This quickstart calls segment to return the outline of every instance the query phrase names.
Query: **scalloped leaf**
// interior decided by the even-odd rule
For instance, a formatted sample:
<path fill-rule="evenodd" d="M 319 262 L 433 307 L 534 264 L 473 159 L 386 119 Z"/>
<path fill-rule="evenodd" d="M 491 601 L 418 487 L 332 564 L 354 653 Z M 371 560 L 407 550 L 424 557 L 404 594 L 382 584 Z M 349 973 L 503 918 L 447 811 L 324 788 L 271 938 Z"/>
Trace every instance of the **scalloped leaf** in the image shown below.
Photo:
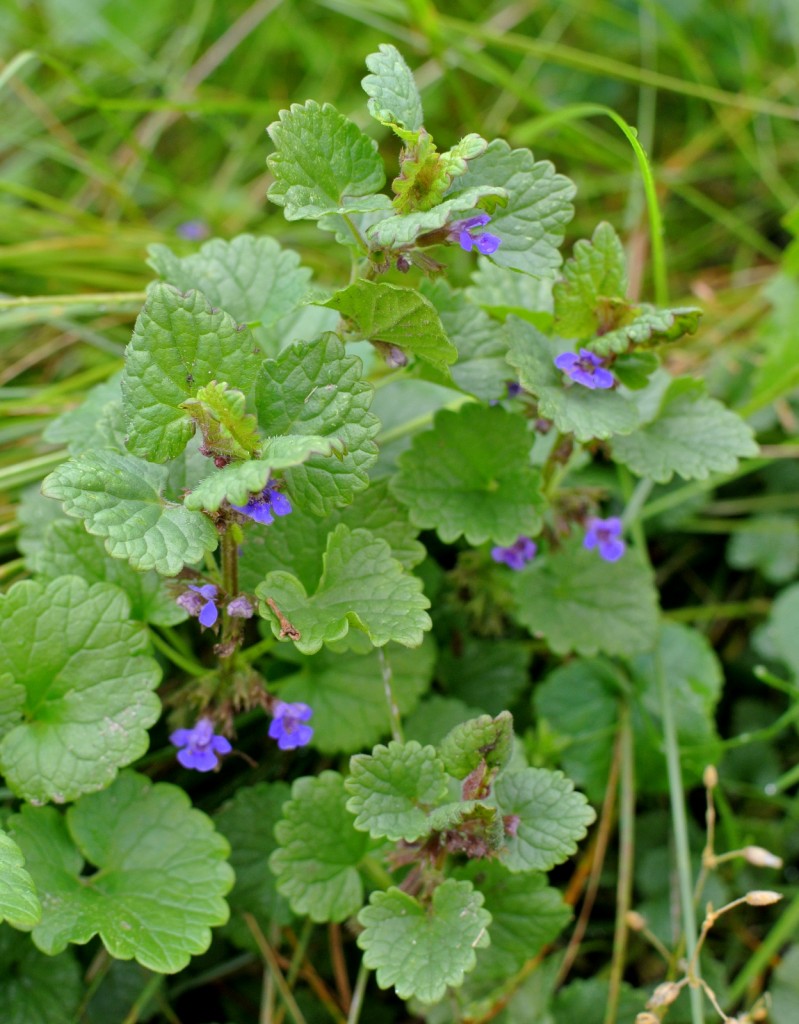
<path fill-rule="evenodd" d="M 30 581 L 19 582 L 0 598 L 0 678 L 5 679 L 0 733 L 0 768 L 11 790 L 32 802 L 64 802 L 109 785 L 121 767 L 141 756 L 148 748 L 147 729 L 158 720 L 161 705 L 154 691 L 161 679 L 161 669 L 149 653 L 148 635 L 144 627 L 129 621 L 129 602 L 120 589 L 106 584 L 89 585 L 78 577 L 66 576 L 44 585 Z"/>
<path fill-rule="evenodd" d="M 602 222 L 595 228 L 591 241 L 583 240 L 575 242 L 572 259 L 567 260 L 563 268 L 563 277 L 555 285 L 553 291 L 555 306 L 555 331 L 564 338 L 587 339 L 604 332 L 603 314 L 606 306 L 599 300 L 610 298 L 624 298 L 627 288 L 626 259 L 623 246 L 613 227 L 608 222 Z"/>
<path fill-rule="evenodd" d="M 447 337 L 436 310 L 432 303 L 415 289 L 405 288 L 382 282 L 374 282 L 361 279 L 346 288 L 336 292 L 320 305 L 337 310 L 350 323 L 350 329 L 365 339 L 382 342 L 408 351 L 446 374 L 450 363 L 454 363 L 458 357 L 457 350 Z"/>
<path fill-rule="evenodd" d="M 162 500 L 161 495 L 169 475 L 168 468 L 106 450 L 94 452 L 85 452 L 61 465 L 44 480 L 42 490 L 46 496 L 61 500 L 67 515 L 83 520 L 88 533 L 105 538 L 105 548 L 112 557 L 127 559 L 134 568 L 142 570 L 154 569 L 165 576 L 176 576 L 185 564 L 192 564 L 217 547 L 218 535 L 210 521 L 202 513 Z"/>
<path fill-rule="evenodd" d="M 362 906 L 364 890 L 357 866 L 372 846 L 368 837 L 354 828 L 353 816 L 347 809 L 343 778 L 337 772 L 323 771 L 319 776 L 297 779 L 292 786 L 291 800 L 284 805 L 282 818 L 275 827 L 275 836 L 279 845 L 270 858 L 269 864 L 277 879 L 278 890 L 287 898 L 296 913 L 307 914 L 315 922 L 346 920 Z"/>
<path fill-rule="evenodd" d="M 655 641 L 658 627 L 658 598 L 651 572 L 631 550 L 617 562 L 607 563 L 597 553 L 571 544 L 554 553 L 540 556 L 521 571 L 513 574 L 510 584 L 517 606 L 513 617 L 535 635 L 543 637 L 552 651 L 560 655 L 571 652 L 591 656 L 601 652 L 626 656 L 651 649 Z"/>
<path fill-rule="evenodd" d="M 38 922 L 41 916 L 41 906 L 33 880 L 24 865 L 24 857 L 16 842 L 0 829 L 0 922 L 7 921 L 16 928 L 31 928 Z"/>
<path fill-rule="evenodd" d="M 23 851 L 28 867 L 42 896 L 43 917 L 32 933 L 37 947 L 49 955 L 61 952 L 69 943 L 84 944 L 97 934 L 110 954 L 116 959 L 136 961 L 156 972 L 174 973 L 185 968 L 191 957 L 207 951 L 211 941 L 211 926 L 225 924 L 229 912 L 223 897 L 233 885 L 233 872 L 225 861 L 230 848 L 205 814 L 191 808 L 187 794 L 173 784 L 153 783 L 144 776 L 128 771 L 121 774 L 109 789 L 83 798 L 62 817 L 54 808 L 25 807 L 8 822 L 11 832 Z M 95 874 L 82 875 L 85 861 L 98 869 Z"/>
<path fill-rule="evenodd" d="M 45 531 L 40 552 L 36 560 L 36 574 L 46 581 L 68 575 L 78 575 L 89 583 L 110 583 L 124 591 L 130 602 L 130 616 L 135 620 L 161 626 L 172 626 L 187 619 L 187 612 L 176 603 L 175 594 L 164 579 L 153 570 L 137 571 L 128 564 L 107 554 L 103 540 L 88 533 L 81 522 L 73 520 L 59 520 L 50 524 Z"/>
<path fill-rule="evenodd" d="M 364 632 L 374 646 L 380 647 L 392 640 L 410 648 L 420 645 L 425 631 L 431 628 L 431 621 L 425 610 L 431 604 L 423 593 L 421 580 L 405 572 L 400 563 L 393 558 L 388 543 L 363 529 L 351 530 L 342 523 L 329 535 L 323 562 L 323 571 L 315 591 L 309 596 L 300 580 L 287 572 L 278 570 L 270 573 L 255 591 L 261 601 L 260 612 L 271 624 L 274 635 L 279 638 L 290 635 L 301 653 L 314 654 L 322 645 L 345 637 L 352 626 Z M 283 622 L 266 603 L 273 601 L 298 635 L 286 634 Z"/>
<path fill-rule="evenodd" d="M 364 964 L 376 971 L 377 984 L 382 988 L 393 987 L 400 998 L 407 999 L 414 997 L 426 1004 L 438 1002 L 446 993 L 447 986 L 459 986 L 467 972 L 473 969 L 476 963 L 475 949 L 488 945 L 491 914 L 483 908 L 483 895 L 475 890 L 470 882 L 449 879 L 434 890 L 430 903 L 426 905 L 396 887 L 384 892 L 373 892 L 368 906 L 360 912 L 358 919 L 364 929 L 358 937 L 358 945 L 364 952 Z"/>
<path fill-rule="evenodd" d="M 319 436 L 288 435 L 269 439 L 261 444 L 262 458 L 231 464 L 208 476 L 186 497 L 184 504 L 187 509 L 217 511 L 224 501 L 237 505 L 246 505 L 250 495 L 263 491 L 274 472 L 302 464 L 313 456 L 324 457 L 336 450 L 336 440 Z"/>
<path fill-rule="evenodd" d="M 245 396 L 241 391 L 229 389 L 226 382 L 213 381 L 198 390 L 195 397 L 188 399 L 180 406 L 187 411 L 201 432 L 203 440 L 202 451 L 208 457 L 224 456 L 235 459 L 248 459 L 259 453 L 260 441 L 255 417 L 245 411 Z"/>
<path fill-rule="evenodd" d="M 385 218 L 370 226 L 365 234 L 373 249 L 387 248 L 392 249 L 408 248 L 414 244 L 419 237 L 441 229 L 449 224 L 460 220 L 470 212 L 477 209 L 493 210 L 497 205 L 508 202 L 508 194 L 505 189 L 486 185 L 466 189 L 428 209 Z"/>
<path fill-rule="evenodd" d="M 737 469 L 740 458 L 758 456 L 759 450 L 752 428 L 739 416 L 720 402 L 704 394 L 703 387 L 692 380 L 687 388 L 687 379 L 679 378 L 671 382 L 662 398 L 657 415 L 630 436 L 613 439 L 613 453 L 615 460 L 625 465 L 635 474 L 662 483 L 668 483 L 675 473 L 683 479 L 707 479 L 712 472 L 731 473 Z"/>
<path fill-rule="evenodd" d="M 290 658 L 297 672 L 273 684 L 282 701 L 306 703 L 314 709 L 313 725 L 315 731 L 309 744 L 325 754 L 343 753 L 351 754 L 371 747 L 391 732 L 391 725 L 383 672 L 386 665 L 391 675 L 392 696 L 401 715 L 407 714 L 415 708 L 420 697 L 430 686 L 435 660 L 435 647 L 428 635 L 420 647 L 411 649 L 390 645 L 380 653 L 374 650 L 364 654 L 353 652 L 335 653 L 325 648 L 309 658 L 298 653 Z M 275 653 L 279 657 L 292 655 L 294 648 L 281 647 Z"/>
<path fill-rule="evenodd" d="M 365 63 L 371 73 L 362 79 L 362 88 L 369 98 L 368 109 L 371 116 L 383 125 L 400 128 L 415 134 L 423 125 L 424 119 L 421 99 L 411 71 L 401 54 L 394 45 L 382 43 L 378 51 L 366 57 Z"/>
<path fill-rule="evenodd" d="M 269 435 L 319 436 L 335 439 L 346 453 L 340 459 L 310 458 L 300 466 L 286 471 L 284 479 L 294 506 L 321 516 L 328 515 L 335 507 L 351 503 L 356 493 L 368 487 L 368 471 L 376 460 L 378 449 L 373 440 L 380 428 L 379 420 L 369 410 L 374 393 L 372 386 L 362 379 L 362 363 L 357 357 L 346 355 L 343 343 L 331 333 L 313 342 L 291 345 L 275 359 L 263 362 L 256 386 L 256 404 L 260 428 Z"/>
<path fill-rule="evenodd" d="M 595 439 L 604 439 L 617 434 L 630 434 L 639 425 L 639 412 L 635 404 L 616 390 L 592 390 L 569 380 L 554 364 L 554 358 L 564 350 L 564 343 L 545 336 L 532 324 L 511 315 L 507 321 L 510 344 L 507 360 L 518 371 L 519 381 L 525 389 L 537 398 L 539 415 L 553 420 L 558 430 L 564 434 L 573 433 L 578 441 L 585 442 Z"/>
<path fill-rule="evenodd" d="M 277 151 L 268 158 L 267 163 L 275 178 L 266 197 L 283 208 L 286 220 L 317 219 L 329 213 L 353 212 L 359 209 L 358 200 L 378 192 L 385 183 L 384 168 L 375 142 L 329 104 L 321 105 L 309 99 L 304 105 L 293 103 L 290 109 L 280 111 L 278 121 L 272 123 L 267 130 Z"/>
<path fill-rule="evenodd" d="M 511 149 L 507 143 L 499 139 L 491 142 L 484 154 L 471 161 L 466 174 L 453 183 L 453 192 L 488 185 L 504 189 L 509 197 L 507 206 L 494 212 L 490 231 L 502 239 L 501 247 L 490 257 L 496 264 L 536 276 L 552 277 L 562 261 L 559 248 L 563 240 L 566 225 L 575 213 L 571 202 L 577 189 L 569 179 L 557 173 L 549 161 L 535 161 L 530 149 Z"/>
<path fill-rule="evenodd" d="M 154 244 L 148 247 L 148 264 L 166 281 L 183 292 L 196 289 L 202 292 L 211 304 L 226 311 L 239 323 L 252 324 L 252 334 L 265 352 L 271 349 L 271 327 L 298 307 L 310 286 L 311 270 L 300 265 L 300 257 L 291 250 L 283 249 L 273 237 L 242 234 L 230 240 L 212 239 L 201 246 L 199 252 L 178 258 L 166 245 Z"/>
<path fill-rule="evenodd" d="M 154 283 L 149 288 L 145 304 L 136 322 L 131 340 L 126 350 L 126 364 L 122 382 L 123 404 L 128 434 L 127 445 L 129 451 L 152 462 L 162 463 L 181 454 L 195 430 L 195 421 L 183 406 L 186 401 L 195 397 L 200 389 L 214 381 L 222 381 L 246 394 L 250 391 L 262 358 L 248 329 L 237 323 L 226 311 L 211 308 L 202 292 L 192 291 L 185 294 L 165 283 Z"/>
<path fill-rule="evenodd" d="M 577 849 L 577 841 L 583 839 L 587 833 L 587 828 L 597 817 L 583 794 L 575 791 L 573 783 L 560 772 L 536 768 L 526 768 L 521 771 L 505 773 L 498 778 L 495 788 L 495 798 L 503 816 L 514 816 L 518 819 L 514 835 L 507 835 L 505 848 L 499 855 L 499 859 L 511 872 L 547 871 L 574 854 Z"/>
<path fill-rule="evenodd" d="M 433 429 L 416 435 L 410 449 L 399 457 L 400 470 L 391 483 L 392 492 L 408 508 L 411 521 L 420 528 L 434 528 L 445 543 L 451 543 L 463 534 L 469 544 L 478 545 L 490 540 L 499 545 L 511 545 L 522 535 L 534 536 L 540 531 L 543 500 L 539 491 L 540 474 L 529 463 L 529 453 L 532 443 L 526 420 L 500 408 L 468 403 L 456 411 L 442 410 L 435 415 Z"/>
<path fill-rule="evenodd" d="M 8 926 L 0 926 L 0 1003 L 3 1015 L 3 1024 L 63 1024 L 78 1011 L 84 987 L 80 965 L 71 950 L 54 957 L 42 954 L 33 944 L 29 936 L 16 932 Z"/>
<path fill-rule="evenodd" d="M 416 740 L 403 743 L 392 740 L 389 744 L 376 746 L 371 754 L 354 755 L 350 762 L 350 775 L 344 783 L 350 796 L 346 806 L 356 817 L 354 825 L 357 830 L 366 831 L 374 837 L 411 842 L 429 833 L 431 826 L 428 813 L 447 796 L 447 784 L 444 764 L 432 746 L 421 746 Z"/>
<path fill-rule="evenodd" d="M 484 715 L 460 724 L 450 731 L 438 747 L 438 751 L 448 773 L 458 779 L 464 779 L 482 764 L 494 774 L 506 766 L 513 752 L 513 717 L 509 711 L 504 711 L 495 717 Z"/>
<path fill-rule="evenodd" d="M 695 307 L 682 307 L 663 310 L 644 304 L 628 308 L 624 302 L 619 310 L 609 312 L 612 321 L 614 315 L 627 322 L 594 338 L 587 343 L 586 347 L 600 355 L 624 352 L 632 346 L 653 347 L 663 343 L 676 341 L 685 335 L 694 333 L 703 314 L 702 310 Z"/>

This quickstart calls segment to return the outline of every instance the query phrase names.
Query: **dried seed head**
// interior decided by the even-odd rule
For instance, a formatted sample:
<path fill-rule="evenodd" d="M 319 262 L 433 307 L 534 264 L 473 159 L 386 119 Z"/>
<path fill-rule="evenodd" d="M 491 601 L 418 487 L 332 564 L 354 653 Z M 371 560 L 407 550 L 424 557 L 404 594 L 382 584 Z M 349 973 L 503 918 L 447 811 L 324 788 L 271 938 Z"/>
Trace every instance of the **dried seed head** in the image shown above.
<path fill-rule="evenodd" d="M 668 1006 L 676 1000 L 683 986 L 675 982 L 665 982 L 657 986 L 646 1005 L 648 1009 L 653 1009 L 659 1007 Z"/>
<path fill-rule="evenodd" d="M 639 932 L 645 929 L 647 924 L 645 917 L 636 911 L 628 911 L 625 916 L 625 920 L 629 928 L 634 931 Z"/>
<path fill-rule="evenodd" d="M 774 868 L 779 869 L 783 867 L 783 863 L 782 859 L 764 848 L 759 846 L 750 845 L 742 849 L 742 853 L 746 860 L 750 863 L 756 866 Z"/>
<path fill-rule="evenodd" d="M 642 1012 L 637 1015 L 635 1019 L 635 1024 L 660 1024 L 659 1018 L 650 1012 Z"/>
<path fill-rule="evenodd" d="M 753 906 L 767 906 L 778 902 L 783 898 L 782 894 L 773 891 L 765 890 L 754 890 L 747 893 L 745 897 L 746 903 Z"/>
<path fill-rule="evenodd" d="M 712 765 L 708 765 L 705 769 L 703 775 L 703 783 L 706 789 L 715 789 L 718 784 L 718 774 L 716 768 Z"/>

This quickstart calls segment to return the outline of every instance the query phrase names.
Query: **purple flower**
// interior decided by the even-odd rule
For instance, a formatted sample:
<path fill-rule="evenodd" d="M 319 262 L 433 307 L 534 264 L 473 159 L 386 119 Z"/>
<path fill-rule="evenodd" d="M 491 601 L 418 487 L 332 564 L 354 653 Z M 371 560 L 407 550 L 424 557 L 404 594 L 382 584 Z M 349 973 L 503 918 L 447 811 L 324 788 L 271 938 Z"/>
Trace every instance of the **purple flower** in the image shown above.
<path fill-rule="evenodd" d="M 478 251 L 484 255 L 491 255 L 498 249 L 501 243 L 501 238 L 487 232 L 483 232 L 476 236 L 470 233 L 473 229 L 482 227 L 489 223 L 491 219 L 488 214 L 483 213 L 455 223 L 450 227 L 449 236 L 451 241 L 456 241 L 464 251 L 470 252 L 476 247 Z"/>
<path fill-rule="evenodd" d="M 614 385 L 615 380 L 611 372 L 605 369 L 603 359 L 585 348 L 581 348 L 579 354 L 569 352 L 561 354 L 554 359 L 555 366 L 566 373 L 573 380 L 590 389 L 608 389 Z"/>
<path fill-rule="evenodd" d="M 586 523 L 586 533 L 583 544 L 584 548 L 591 550 L 597 548 L 601 557 L 606 561 L 614 562 L 622 557 L 626 549 L 626 543 L 621 539 L 622 523 L 618 517 L 612 517 L 605 520 L 597 518 L 589 518 Z"/>
<path fill-rule="evenodd" d="M 203 716 L 192 729 L 178 729 L 169 736 L 170 742 L 180 749 L 176 757 L 180 764 L 189 769 L 206 772 L 216 768 L 218 761 L 218 755 L 231 753 L 231 743 L 225 737 L 215 735 L 212 720 Z"/>
<path fill-rule="evenodd" d="M 231 505 L 234 509 L 258 523 L 268 525 L 274 523 L 274 516 L 283 516 L 291 513 L 292 509 L 289 499 L 278 490 L 274 481 L 270 481 L 261 493 L 252 496 L 245 506 Z"/>
<path fill-rule="evenodd" d="M 207 224 L 203 220 L 195 219 L 180 223 L 175 230 L 179 237 L 189 241 L 201 241 L 209 237 L 210 230 Z"/>
<path fill-rule="evenodd" d="M 230 602 L 227 606 L 227 612 L 231 617 L 249 619 L 253 617 L 255 610 L 252 601 L 245 595 L 239 595 Z"/>
<path fill-rule="evenodd" d="M 218 617 L 218 609 L 215 603 L 219 589 L 213 584 L 207 584 L 200 586 L 189 584 L 189 590 L 180 595 L 176 600 L 178 604 L 186 610 L 191 616 L 197 617 L 202 626 L 209 627 L 214 625 Z"/>
<path fill-rule="evenodd" d="M 311 718 L 313 711 L 309 706 L 303 703 L 289 703 L 278 701 L 275 705 L 273 711 L 273 719 L 270 725 L 268 735 L 273 739 L 277 740 L 278 746 L 281 750 L 290 750 L 307 744 L 310 740 L 314 731 L 311 726 L 303 724 Z"/>
<path fill-rule="evenodd" d="M 491 558 L 496 562 L 505 564 L 514 570 L 520 570 L 536 555 L 537 545 L 529 538 L 523 535 L 512 545 L 508 547 L 495 546 L 491 549 Z"/>

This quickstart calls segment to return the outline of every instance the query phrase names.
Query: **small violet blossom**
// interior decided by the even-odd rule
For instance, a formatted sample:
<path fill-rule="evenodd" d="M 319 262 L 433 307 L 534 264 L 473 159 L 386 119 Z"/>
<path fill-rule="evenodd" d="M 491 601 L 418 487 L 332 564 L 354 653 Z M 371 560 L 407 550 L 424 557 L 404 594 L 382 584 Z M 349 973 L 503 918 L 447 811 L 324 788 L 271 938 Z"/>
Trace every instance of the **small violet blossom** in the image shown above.
<path fill-rule="evenodd" d="M 275 705 L 273 711 L 273 719 L 270 725 L 268 735 L 273 739 L 277 740 L 278 746 L 281 750 L 290 750 L 307 744 L 310 740 L 314 731 L 311 726 L 303 724 L 311 718 L 313 711 L 308 705 L 299 702 L 289 703 L 278 701 Z"/>
<path fill-rule="evenodd" d="M 583 544 L 584 548 L 591 550 L 597 548 L 601 558 L 610 562 L 615 562 L 622 557 L 626 549 L 626 543 L 621 539 L 622 523 L 618 517 L 612 517 L 605 520 L 594 518 L 589 518 L 586 523 L 586 533 Z"/>
<path fill-rule="evenodd" d="M 188 241 L 201 241 L 209 237 L 210 233 L 210 229 L 204 221 L 198 219 L 194 219 L 179 224 L 176 229 L 178 236 Z"/>
<path fill-rule="evenodd" d="M 232 508 L 256 522 L 263 525 L 271 525 L 274 521 L 274 516 L 283 516 L 291 513 L 292 509 L 289 499 L 276 488 L 275 481 L 270 481 L 261 493 L 252 496 L 245 506 L 232 505 Z"/>
<path fill-rule="evenodd" d="M 213 723 L 208 717 L 202 717 L 192 729 L 181 728 L 175 731 L 169 737 L 170 743 L 179 748 L 177 756 L 178 762 L 186 768 L 204 772 L 213 770 L 218 764 L 218 755 L 230 753 L 232 748 L 230 743 L 225 737 L 215 734 Z"/>
<path fill-rule="evenodd" d="M 189 590 L 180 595 L 176 600 L 178 604 L 186 610 L 190 615 L 199 619 L 200 624 L 206 627 L 211 627 L 216 623 L 218 616 L 218 609 L 216 603 L 218 588 L 212 584 L 207 584 L 200 586 L 189 584 Z"/>
<path fill-rule="evenodd" d="M 490 255 L 497 251 L 501 243 L 501 238 L 487 232 L 483 232 L 476 236 L 470 234 L 473 229 L 483 227 L 489 223 L 492 218 L 487 214 L 483 213 L 457 222 L 451 226 L 449 234 L 450 239 L 457 242 L 464 251 L 471 252 L 475 247 L 482 255 Z"/>
<path fill-rule="evenodd" d="M 605 368 L 602 358 L 582 347 L 579 354 L 569 352 L 561 354 L 554 359 L 555 366 L 567 374 L 571 379 L 584 386 L 591 389 L 608 389 L 614 385 L 615 380 L 611 372 Z"/>
<path fill-rule="evenodd" d="M 508 547 L 495 546 L 491 549 L 491 558 L 498 563 L 503 563 L 512 569 L 517 571 L 523 569 L 526 563 L 534 558 L 538 546 L 528 537 L 522 536 L 512 545 Z"/>

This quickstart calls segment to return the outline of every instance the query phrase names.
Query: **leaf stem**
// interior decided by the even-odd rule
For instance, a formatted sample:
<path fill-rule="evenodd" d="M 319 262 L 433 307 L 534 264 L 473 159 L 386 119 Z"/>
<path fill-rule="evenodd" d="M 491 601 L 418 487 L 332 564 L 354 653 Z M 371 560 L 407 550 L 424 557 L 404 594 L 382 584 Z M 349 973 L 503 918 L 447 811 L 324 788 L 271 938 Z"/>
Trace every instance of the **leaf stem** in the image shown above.
<path fill-rule="evenodd" d="M 349 1012 L 347 1020 L 347 1024 L 358 1024 L 360 1015 L 363 1005 L 365 992 L 370 971 L 362 960 L 359 968 Z"/>
<path fill-rule="evenodd" d="M 276 986 L 285 1005 L 295 1024 L 306 1024 L 305 1019 L 283 975 L 274 952 L 265 937 L 253 915 L 244 911 L 243 918 L 269 970 L 274 978 Z"/>
<path fill-rule="evenodd" d="M 396 741 L 402 743 L 404 739 L 399 708 L 397 704 L 393 688 L 393 673 L 383 647 L 379 647 L 378 653 L 384 689 L 389 715 L 392 737 Z"/>
<path fill-rule="evenodd" d="M 150 638 L 155 648 L 176 666 L 194 677 L 199 677 L 207 674 L 208 670 L 197 662 L 178 651 L 172 646 L 167 641 L 158 631 L 150 627 Z"/>

